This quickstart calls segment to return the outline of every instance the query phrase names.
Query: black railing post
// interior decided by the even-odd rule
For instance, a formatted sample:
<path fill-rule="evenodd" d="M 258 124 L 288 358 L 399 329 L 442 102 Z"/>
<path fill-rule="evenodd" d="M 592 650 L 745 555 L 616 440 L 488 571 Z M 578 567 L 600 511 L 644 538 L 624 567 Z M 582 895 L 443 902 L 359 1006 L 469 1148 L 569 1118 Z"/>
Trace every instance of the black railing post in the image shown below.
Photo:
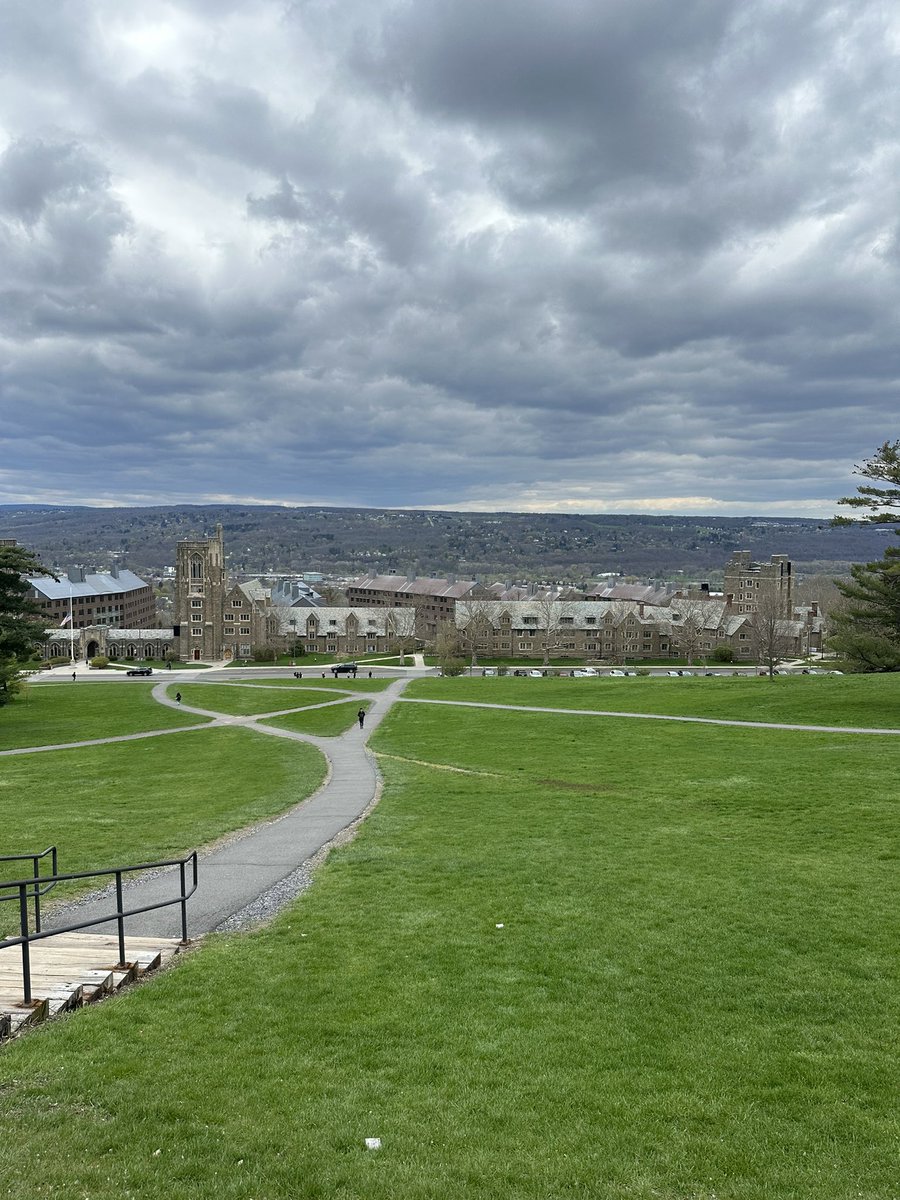
<path fill-rule="evenodd" d="M 187 944 L 186 892 L 185 862 L 183 859 L 179 865 L 180 877 L 181 902 L 182 934 L 182 944 Z"/>
<path fill-rule="evenodd" d="M 125 951 L 124 922 L 123 910 L 124 910 L 122 883 L 122 870 L 118 868 L 115 872 L 117 907 L 117 917 L 119 952 L 119 966 L 124 967 L 126 962 Z"/>
<path fill-rule="evenodd" d="M 33 859 L 33 869 L 35 878 L 34 893 L 35 923 L 35 931 L 40 933 L 41 929 L 40 892 L 39 856 L 35 855 Z"/>
<path fill-rule="evenodd" d="M 20 932 L 23 939 L 22 944 L 22 962 L 24 1001 L 26 1005 L 31 1004 L 31 980 L 30 957 L 30 944 L 28 938 L 28 921 L 27 884 L 23 882 L 19 885 L 20 899 Z"/>

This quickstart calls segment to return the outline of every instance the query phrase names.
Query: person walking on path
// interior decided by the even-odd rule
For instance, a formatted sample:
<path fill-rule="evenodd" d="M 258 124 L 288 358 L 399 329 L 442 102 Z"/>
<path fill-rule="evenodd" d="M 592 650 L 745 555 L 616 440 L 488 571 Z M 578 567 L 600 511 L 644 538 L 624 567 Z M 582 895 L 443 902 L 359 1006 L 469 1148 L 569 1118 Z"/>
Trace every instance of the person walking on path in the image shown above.
<path fill-rule="evenodd" d="M 72 682 L 76 681 L 77 675 L 76 671 L 73 671 L 72 676 Z"/>
<path fill-rule="evenodd" d="M 180 704 L 182 699 L 180 691 L 176 693 L 175 698 L 176 702 Z"/>
<path fill-rule="evenodd" d="M 363 730 L 366 713 L 366 710 L 363 708 L 359 708 L 357 715 L 360 730 Z"/>

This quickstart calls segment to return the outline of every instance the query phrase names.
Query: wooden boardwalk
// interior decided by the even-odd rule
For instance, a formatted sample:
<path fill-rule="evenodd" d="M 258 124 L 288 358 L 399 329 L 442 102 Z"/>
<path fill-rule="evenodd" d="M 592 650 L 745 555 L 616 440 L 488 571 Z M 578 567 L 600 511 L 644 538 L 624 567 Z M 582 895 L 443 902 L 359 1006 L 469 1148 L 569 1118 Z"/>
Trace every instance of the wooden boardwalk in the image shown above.
<path fill-rule="evenodd" d="M 61 1012 L 71 1011 L 86 1003 L 98 999 L 170 961 L 182 946 L 178 939 L 157 937 L 125 937 L 127 967 L 119 968 L 118 940 L 115 935 L 80 933 L 58 934 L 31 944 L 31 987 L 33 999 L 31 1006 L 24 1006 L 21 947 L 17 946 L 0 949 L 0 1041 Z"/>

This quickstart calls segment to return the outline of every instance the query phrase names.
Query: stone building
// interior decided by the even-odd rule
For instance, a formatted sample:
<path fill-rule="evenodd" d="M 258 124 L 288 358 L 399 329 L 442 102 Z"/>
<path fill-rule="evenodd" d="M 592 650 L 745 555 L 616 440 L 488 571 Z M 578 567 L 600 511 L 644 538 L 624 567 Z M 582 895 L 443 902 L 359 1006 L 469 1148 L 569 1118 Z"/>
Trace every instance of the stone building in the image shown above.
<path fill-rule="evenodd" d="M 791 618 L 793 603 L 792 580 L 792 564 L 786 555 L 772 555 L 768 563 L 753 562 L 749 551 L 736 551 L 728 561 L 724 573 L 724 593 L 731 598 L 738 613 L 756 613 L 762 597 L 768 595 L 776 596 L 780 615 L 786 619 Z"/>
<path fill-rule="evenodd" d="M 386 608 L 412 608 L 416 610 L 417 632 L 423 641 L 433 640 L 441 623 L 454 620 L 457 601 L 467 597 L 476 586 L 475 580 L 459 580 L 443 578 L 421 577 L 414 575 L 378 575 L 373 573 L 354 580 L 347 586 L 347 599 L 350 606 Z"/>
<path fill-rule="evenodd" d="M 219 661 L 222 657 L 222 638 L 226 585 L 222 526 L 218 523 L 214 537 L 202 539 L 184 539 L 177 542 L 174 617 L 174 635 L 178 649 L 178 657 L 185 661 Z"/>
<path fill-rule="evenodd" d="M 26 597 L 40 608 L 49 624 L 68 627 L 70 612 L 72 627 L 77 630 L 89 627 L 116 627 L 132 629 L 150 629 L 158 623 L 152 587 L 130 570 L 114 566 L 108 572 L 96 573 L 87 572 L 82 568 L 69 568 L 68 573 L 57 580 L 50 576 L 29 576 L 25 578 L 31 590 Z"/>

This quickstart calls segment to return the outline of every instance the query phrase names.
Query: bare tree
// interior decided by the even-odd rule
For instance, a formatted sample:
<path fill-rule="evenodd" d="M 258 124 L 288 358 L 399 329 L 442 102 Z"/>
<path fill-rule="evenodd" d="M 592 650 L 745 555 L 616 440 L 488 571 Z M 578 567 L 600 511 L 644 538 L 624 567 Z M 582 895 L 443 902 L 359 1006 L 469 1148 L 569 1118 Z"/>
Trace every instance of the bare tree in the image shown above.
<path fill-rule="evenodd" d="M 670 609 L 673 628 L 676 632 L 679 648 L 690 667 L 694 661 L 700 648 L 706 625 L 709 601 L 694 597 L 672 598 Z"/>
<path fill-rule="evenodd" d="M 414 651 L 417 643 L 416 628 L 417 611 L 415 607 L 398 607 L 393 610 L 390 618 L 393 628 L 393 637 L 391 641 L 391 648 L 401 657 Z"/>
<path fill-rule="evenodd" d="M 794 650 L 793 640 L 792 622 L 785 618 L 782 598 L 774 591 L 765 591 L 760 595 L 755 612 L 752 616 L 754 644 L 758 660 L 761 664 L 766 665 L 768 676 L 772 678 L 778 665 Z"/>
<path fill-rule="evenodd" d="M 558 648 L 560 640 L 561 620 L 565 610 L 565 604 L 557 599 L 552 592 L 549 592 L 535 601 L 540 626 L 544 633 L 543 652 L 543 666 L 549 665 L 551 652 Z"/>
<path fill-rule="evenodd" d="M 461 674 L 465 668 L 465 661 L 462 655 L 459 631 L 454 620 L 445 620 L 439 624 L 435 640 L 435 653 L 441 670 L 444 675 L 452 676 Z"/>
<path fill-rule="evenodd" d="M 470 663 L 473 668 L 478 665 L 478 641 L 491 629 L 491 605 L 496 602 L 485 599 L 469 596 L 456 603 L 457 624 L 464 647 L 468 649 L 470 656 Z"/>

